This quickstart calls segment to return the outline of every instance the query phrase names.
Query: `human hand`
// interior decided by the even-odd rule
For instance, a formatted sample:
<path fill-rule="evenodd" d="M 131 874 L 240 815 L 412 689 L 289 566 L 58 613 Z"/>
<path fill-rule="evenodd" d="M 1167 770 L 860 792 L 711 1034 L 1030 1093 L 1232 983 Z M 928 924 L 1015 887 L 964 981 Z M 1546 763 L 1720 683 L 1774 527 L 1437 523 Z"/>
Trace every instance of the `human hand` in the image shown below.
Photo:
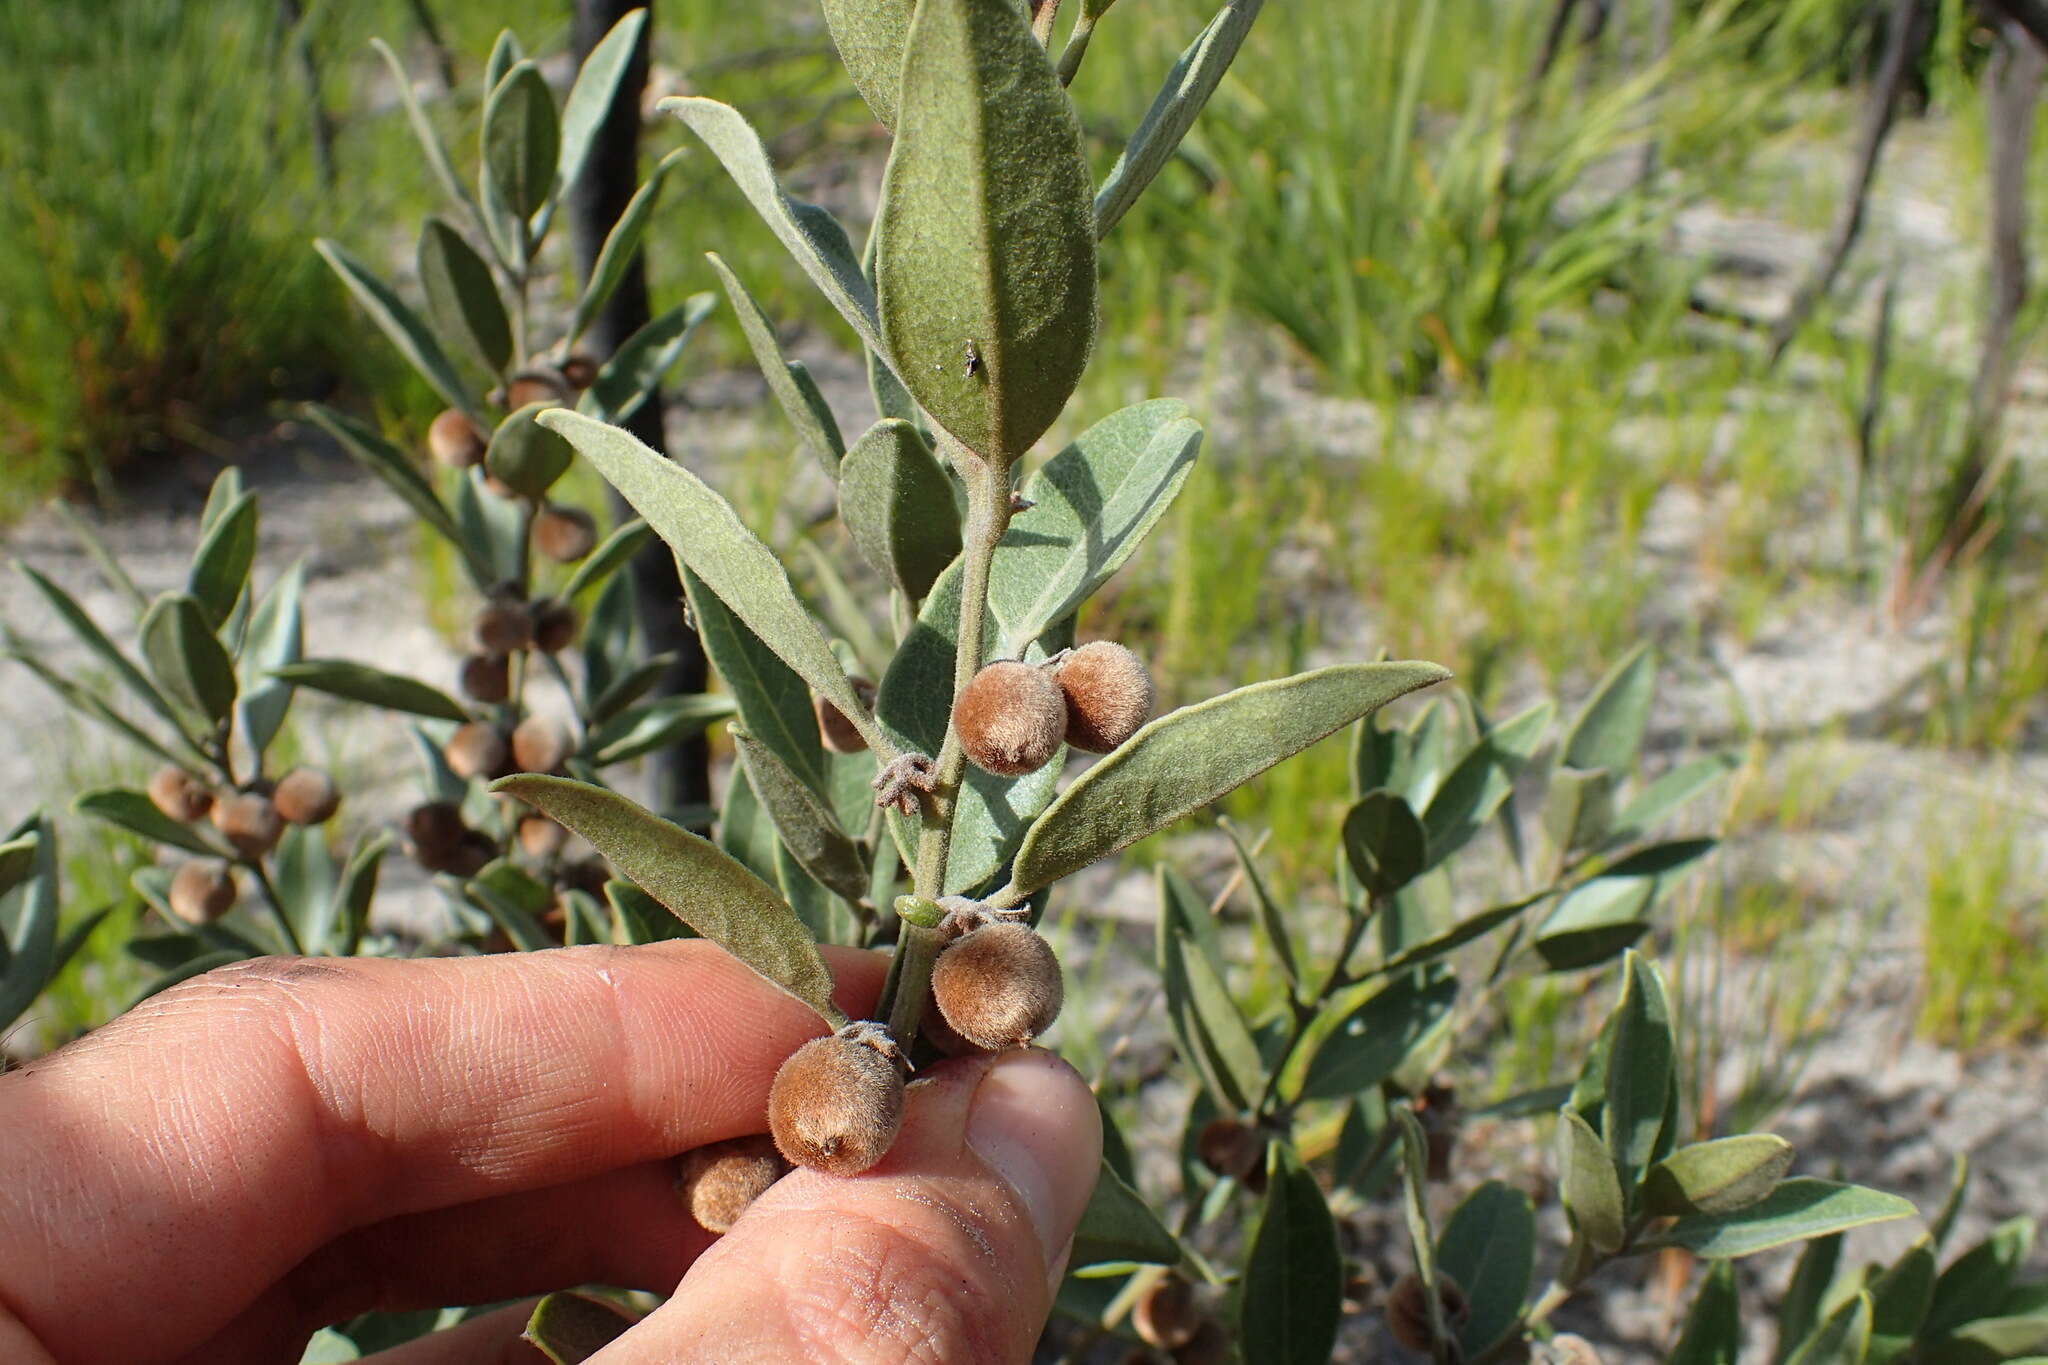
<path fill-rule="evenodd" d="M 852 1180 L 797 1170 L 774 1186 L 722 1240 L 699 1228 L 673 1192 L 677 1152 L 764 1129 L 767 1089 L 782 1058 L 825 1028 L 818 1017 L 706 942 L 691 941 L 628 949 L 594 947 L 465 959 L 262 959 L 217 970 L 165 992 L 62 1051 L 0 1078 L 0 1359 L 24 1365 L 147 1365 L 151 1362 L 296 1362 L 311 1331 L 364 1311 L 489 1302 L 594 1282 L 675 1295 L 596 1358 L 602 1363 L 1028 1361 L 1098 1169 L 1101 1130 L 1091 1094 L 1071 1068 L 1043 1051 L 945 1063 L 910 1088 L 902 1135 L 880 1166 Z M 396 1365 L 542 1361 L 518 1336 L 530 1308 L 514 1307 L 372 1358 Z M 856 1016 L 873 1006 L 887 965 L 882 955 L 826 948 L 841 1007 Z"/>

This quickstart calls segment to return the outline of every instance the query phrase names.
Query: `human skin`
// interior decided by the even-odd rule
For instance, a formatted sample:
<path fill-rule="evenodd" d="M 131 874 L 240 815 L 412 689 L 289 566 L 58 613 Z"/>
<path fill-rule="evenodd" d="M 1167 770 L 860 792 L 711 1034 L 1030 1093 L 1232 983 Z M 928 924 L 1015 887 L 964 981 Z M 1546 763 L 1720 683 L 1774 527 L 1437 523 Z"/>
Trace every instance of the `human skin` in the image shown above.
<path fill-rule="evenodd" d="M 1086 1084 L 1047 1052 L 948 1061 L 911 1085 L 903 1135 L 883 1163 L 853 1180 L 797 1170 L 766 1193 L 722 1240 L 698 1227 L 673 1193 L 676 1153 L 764 1129 L 767 1091 L 780 1060 L 826 1027 L 817 1015 L 703 941 L 433 960 L 261 959 L 217 970 L 166 991 L 72 1045 L 0 1078 L 0 1358 L 23 1365 L 180 1362 L 295 1362 L 312 1330 L 363 1312 L 499 1301 L 592 1282 L 674 1295 L 595 1359 L 609 1365 L 662 1361 L 775 1362 L 1028 1361 L 1099 1164 L 1100 1126 Z M 529 1309 L 517 1306 L 372 1359 L 415 1365 L 543 1359 L 517 1338 Z M 841 1008 L 857 1017 L 871 1008 L 887 967 L 882 955 L 826 948 Z"/>

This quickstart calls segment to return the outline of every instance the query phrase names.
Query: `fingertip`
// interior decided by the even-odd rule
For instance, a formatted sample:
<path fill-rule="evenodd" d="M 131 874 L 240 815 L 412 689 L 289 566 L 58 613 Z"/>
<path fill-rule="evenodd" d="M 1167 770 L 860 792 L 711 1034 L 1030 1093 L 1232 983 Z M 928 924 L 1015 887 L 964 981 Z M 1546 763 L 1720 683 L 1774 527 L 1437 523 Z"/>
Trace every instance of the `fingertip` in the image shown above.
<path fill-rule="evenodd" d="M 1049 1272 L 1061 1266 L 1094 1188 L 1100 1167 L 1102 1144 L 1101 1118 L 1091 1090 L 1075 1069 L 1052 1052 L 1032 1049 L 1002 1053 L 983 1075 L 970 1102 L 966 1133 L 967 1145 L 988 1168 L 1010 1188 L 1038 1236 Z"/>

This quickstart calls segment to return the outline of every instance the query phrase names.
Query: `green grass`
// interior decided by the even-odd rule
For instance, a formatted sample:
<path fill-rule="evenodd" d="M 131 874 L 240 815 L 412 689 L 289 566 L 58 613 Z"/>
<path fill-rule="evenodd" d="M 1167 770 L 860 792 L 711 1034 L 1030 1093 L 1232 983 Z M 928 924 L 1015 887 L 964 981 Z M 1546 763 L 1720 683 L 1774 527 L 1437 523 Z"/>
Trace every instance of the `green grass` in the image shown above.
<path fill-rule="evenodd" d="M 1926 880 L 1925 983 L 1919 1018 L 1921 1030 L 1938 1040 L 1965 1049 L 2036 1039 L 2048 1028 L 2048 906 L 2040 894 L 2035 860 L 2022 836 L 2025 828 L 2008 809 L 1986 806 L 1973 821 L 1933 849 Z"/>

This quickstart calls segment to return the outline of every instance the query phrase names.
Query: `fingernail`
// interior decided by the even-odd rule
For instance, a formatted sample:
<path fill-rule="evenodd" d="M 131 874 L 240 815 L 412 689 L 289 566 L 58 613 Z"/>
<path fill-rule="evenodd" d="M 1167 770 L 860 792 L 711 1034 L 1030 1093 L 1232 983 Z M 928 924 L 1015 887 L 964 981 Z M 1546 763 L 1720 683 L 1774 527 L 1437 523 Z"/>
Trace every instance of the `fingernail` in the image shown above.
<path fill-rule="evenodd" d="M 1051 1053 L 1033 1050 L 1008 1054 L 994 1064 L 974 1092 L 967 1124 L 966 1141 L 980 1159 L 1012 1189 L 1038 1237 L 1049 1268 L 1058 1264 L 1071 1241 L 1099 1173 L 1101 1137 L 1100 1118 L 1091 1091 L 1073 1069 Z"/>

